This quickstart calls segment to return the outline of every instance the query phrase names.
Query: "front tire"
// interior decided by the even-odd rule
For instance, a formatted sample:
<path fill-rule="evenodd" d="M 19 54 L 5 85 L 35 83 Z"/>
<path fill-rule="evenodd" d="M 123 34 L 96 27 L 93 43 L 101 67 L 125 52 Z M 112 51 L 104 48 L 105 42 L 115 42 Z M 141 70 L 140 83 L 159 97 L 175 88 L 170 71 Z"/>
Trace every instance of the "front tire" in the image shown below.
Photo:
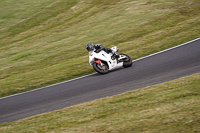
<path fill-rule="evenodd" d="M 104 65 L 101 66 L 100 64 L 96 63 L 93 64 L 93 69 L 97 72 L 101 74 L 104 74 L 108 73 L 109 70 L 107 65 L 103 63 L 102 64 Z"/>

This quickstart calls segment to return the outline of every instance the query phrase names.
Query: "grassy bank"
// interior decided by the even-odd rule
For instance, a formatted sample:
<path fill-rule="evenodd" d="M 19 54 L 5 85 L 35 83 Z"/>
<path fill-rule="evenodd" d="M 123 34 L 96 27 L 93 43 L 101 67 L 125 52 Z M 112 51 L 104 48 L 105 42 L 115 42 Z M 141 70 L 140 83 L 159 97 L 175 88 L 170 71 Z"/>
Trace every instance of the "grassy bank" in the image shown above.
<path fill-rule="evenodd" d="M 49 113 L 39 115 L 28 118 L 14 122 L 10 123 L 1 124 L 0 129 L 1 133 L 25 133 L 30 132 L 40 133 L 44 132 L 55 133 L 59 132 L 76 133 L 99 132 L 105 132 L 103 133 L 114 132 L 118 133 L 134 132 L 175 133 L 180 132 L 187 133 L 200 132 L 200 116 L 199 112 L 200 108 L 199 104 L 200 102 L 200 86 L 199 88 L 200 80 L 200 73 L 198 73 L 193 75 L 178 79 L 168 82 L 128 92 L 118 95 L 97 100 L 73 106 Z"/>
<path fill-rule="evenodd" d="M 120 47 L 120 52 L 128 54 L 134 59 L 186 42 L 199 37 L 200 33 L 200 19 L 199 15 L 200 9 L 200 5 L 199 0 L 167 0 L 163 1 L 157 0 L 117 0 L 113 1 L 101 0 L 75 0 L 71 1 L 61 0 L 53 1 L 55 0 L 7 0 L 5 1 L 0 1 L 0 97 L 41 87 L 84 75 L 94 72 L 92 68 L 88 63 L 88 54 L 84 47 L 88 42 L 99 43 L 107 47 L 116 46 Z"/>

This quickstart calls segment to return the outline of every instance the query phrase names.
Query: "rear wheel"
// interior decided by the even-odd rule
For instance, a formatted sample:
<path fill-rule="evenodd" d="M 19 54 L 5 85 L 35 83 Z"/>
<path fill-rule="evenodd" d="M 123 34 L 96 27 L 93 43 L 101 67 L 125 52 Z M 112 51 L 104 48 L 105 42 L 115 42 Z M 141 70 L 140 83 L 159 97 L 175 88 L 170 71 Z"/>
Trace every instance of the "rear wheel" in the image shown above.
<path fill-rule="evenodd" d="M 132 66 L 132 60 L 128 55 L 124 54 L 119 54 L 127 57 L 121 60 L 123 63 L 123 67 L 128 67 Z"/>
<path fill-rule="evenodd" d="M 107 65 L 102 62 L 102 67 L 101 64 L 95 63 L 93 65 L 94 70 L 99 73 L 101 74 L 105 74 L 108 73 L 109 70 Z"/>

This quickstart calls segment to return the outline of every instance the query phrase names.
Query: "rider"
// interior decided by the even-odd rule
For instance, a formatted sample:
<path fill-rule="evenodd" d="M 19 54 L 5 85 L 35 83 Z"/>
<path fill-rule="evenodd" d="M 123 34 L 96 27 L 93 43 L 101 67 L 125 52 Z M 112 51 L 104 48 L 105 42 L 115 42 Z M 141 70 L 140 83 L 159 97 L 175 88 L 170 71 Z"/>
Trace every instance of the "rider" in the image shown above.
<path fill-rule="evenodd" d="M 111 49 L 110 48 L 106 48 L 103 46 L 99 44 L 93 45 L 94 44 L 90 42 L 90 44 L 89 42 L 86 46 L 86 48 L 89 52 L 93 52 L 91 51 L 96 50 L 94 52 L 98 53 L 102 50 L 104 50 L 107 54 L 112 53 L 113 55 L 111 57 L 112 60 L 116 59 L 114 58 L 118 59 L 120 57 L 113 54 Z"/>
<path fill-rule="evenodd" d="M 103 46 L 99 44 L 93 45 L 94 44 L 90 42 L 90 44 L 89 42 L 86 46 L 86 49 L 90 52 L 94 50 L 96 50 L 94 52 L 98 53 L 102 50 L 103 50 L 107 53 L 112 53 L 112 50 L 108 48 L 106 48 Z"/>

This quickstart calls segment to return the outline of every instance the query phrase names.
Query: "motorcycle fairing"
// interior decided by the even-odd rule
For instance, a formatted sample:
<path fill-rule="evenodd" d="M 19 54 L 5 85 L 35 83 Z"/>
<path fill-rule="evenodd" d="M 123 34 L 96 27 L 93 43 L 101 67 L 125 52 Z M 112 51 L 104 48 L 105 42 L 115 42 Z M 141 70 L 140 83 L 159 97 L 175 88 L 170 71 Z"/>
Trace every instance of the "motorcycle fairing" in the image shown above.
<path fill-rule="evenodd" d="M 111 54 L 107 54 L 106 52 L 102 50 L 103 51 L 101 51 L 98 53 L 97 53 L 93 51 L 89 53 L 89 61 L 90 65 L 94 65 L 93 64 L 95 60 L 95 59 L 107 62 L 109 69 L 110 70 L 117 68 L 119 68 L 123 66 L 123 62 L 119 62 L 119 64 L 116 59 L 114 60 L 111 59 L 112 54 L 111 56 Z"/>

